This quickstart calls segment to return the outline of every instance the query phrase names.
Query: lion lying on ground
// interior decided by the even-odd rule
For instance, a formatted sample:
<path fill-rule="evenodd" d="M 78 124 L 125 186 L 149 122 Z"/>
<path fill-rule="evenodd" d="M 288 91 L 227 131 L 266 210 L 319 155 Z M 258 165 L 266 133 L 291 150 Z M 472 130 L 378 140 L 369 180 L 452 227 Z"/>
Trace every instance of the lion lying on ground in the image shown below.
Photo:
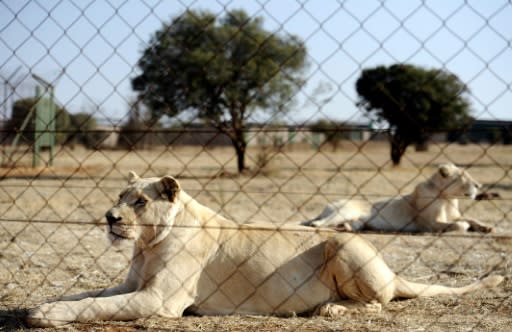
<path fill-rule="evenodd" d="M 365 200 L 341 200 L 328 205 L 320 215 L 314 219 L 302 223 L 302 225 L 318 227 L 335 227 L 339 230 L 353 231 L 366 230 L 417 232 L 472 231 L 484 232 L 493 232 L 493 227 L 488 226 L 477 220 L 463 216 L 459 209 L 458 197 L 464 196 L 475 199 L 481 186 L 478 182 L 474 180 L 468 172 L 451 164 L 444 164 L 427 180 L 417 185 L 413 193 L 400 198 L 378 202 L 372 205 Z"/>
<path fill-rule="evenodd" d="M 230 314 L 289 315 L 295 313 L 309 313 L 333 317 L 339 316 L 350 310 L 373 312 L 379 312 L 382 305 L 397 297 L 410 298 L 443 294 L 461 294 L 498 285 L 504 278 L 500 276 L 492 276 L 463 287 L 457 288 L 409 282 L 393 273 L 373 246 L 356 234 L 340 233 L 330 230 L 312 231 L 308 227 L 278 228 L 266 225 L 238 225 L 199 203 L 183 191 L 175 179 L 168 176 L 161 178 L 140 178 L 134 173 L 130 173 L 129 187 L 122 192 L 118 203 L 107 212 L 108 232 L 112 243 L 130 240 L 135 242 L 132 262 L 126 281 L 117 287 L 68 296 L 57 302 L 43 304 L 29 311 L 26 321 L 33 326 L 56 326 L 68 323 L 96 320 L 129 320 L 156 315 L 179 318 L 185 311 L 202 315 L 225 315 Z"/>

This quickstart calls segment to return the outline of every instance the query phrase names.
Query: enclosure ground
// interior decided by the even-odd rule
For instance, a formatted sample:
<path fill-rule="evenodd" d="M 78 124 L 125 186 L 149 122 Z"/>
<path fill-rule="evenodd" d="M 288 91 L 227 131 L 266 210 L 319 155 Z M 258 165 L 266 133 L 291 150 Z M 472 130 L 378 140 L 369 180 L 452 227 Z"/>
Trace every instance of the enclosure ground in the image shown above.
<path fill-rule="evenodd" d="M 430 175 L 439 163 L 451 161 L 468 168 L 469 172 L 489 190 L 500 194 L 500 199 L 478 202 L 461 200 L 462 209 L 466 214 L 495 226 L 497 231 L 491 234 L 431 235 L 362 234 L 377 246 L 393 270 L 410 280 L 458 286 L 466 284 L 490 274 L 501 274 L 508 277 L 498 288 L 465 295 L 393 301 L 377 315 L 348 315 L 336 320 L 316 317 L 255 317 L 251 316 L 162 318 L 154 317 L 127 322 L 93 322 L 89 324 L 72 324 L 58 331 L 92 330 L 98 331 L 162 330 L 167 331 L 275 331 L 506 331 L 512 325 L 512 282 L 510 278 L 512 262 L 512 226 L 511 220 L 512 178 L 512 146 L 433 145 L 428 152 L 408 151 L 401 167 L 392 167 L 388 160 L 388 145 L 378 143 L 355 145 L 346 143 L 336 152 L 329 148 L 318 151 L 306 147 L 266 151 L 269 161 L 259 173 L 250 173 L 237 177 L 224 175 L 236 173 L 236 160 L 232 149 L 170 148 L 145 151 L 92 151 L 79 148 L 58 150 L 53 168 L 30 169 L 28 157 L 19 159 L 18 167 L 1 169 L 0 205 L 0 331 L 22 331 L 28 329 L 21 323 L 24 310 L 55 296 L 110 286 L 123 280 L 130 257 L 130 247 L 111 248 L 106 240 L 102 217 L 125 185 L 127 172 L 132 169 L 145 176 L 176 175 L 184 189 L 205 205 L 240 223 L 255 222 L 291 223 L 313 217 L 320 212 L 326 203 L 338 198 L 361 197 L 373 201 L 410 192 L 415 185 Z M 248 151 L 248 163 L 255 169 L 260 149 Z"/>

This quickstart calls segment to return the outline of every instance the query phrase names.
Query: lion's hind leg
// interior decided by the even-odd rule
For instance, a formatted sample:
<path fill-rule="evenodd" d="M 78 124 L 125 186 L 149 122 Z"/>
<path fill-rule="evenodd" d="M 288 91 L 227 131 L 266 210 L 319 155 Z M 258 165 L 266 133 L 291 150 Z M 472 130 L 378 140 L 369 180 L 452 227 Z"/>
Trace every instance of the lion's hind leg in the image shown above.
<path fill-rule="evenodd" d="M 315 310 L 314 315 L 323 316 L 321 317 L 337 318 L 342 316 L 346 314 L 377 314 L 381 312 L 382 308 L 381 303 L 374 301 L 367 303 L 351 300 L 345 300 L 347 301 L 332 302 L 326 303 L 320 306 Z"/>
<path fill-rule="evenodd" d="M 311 220 L 301 224 L 316 227 L 341 227 L 348 226 L 347 230 L 360 230 L 364 224 L 363 222 L 360 226 L 360 220 L 365 220 L 369 215 L 370 211 L 370 207 L 367 203 L 354 200 L 341 200 L 329 204 L 325 207 L 321 214 L 312 220 Z"/>
<path fill-rule="evenodd" d="M 355 219 L 351 220 L 348 220 L 335 226 L 335 229 L 339 231 L 345 231 L 347 232 L 360 231 L 366 228 L 366 220 L 360 219 Z"/>
<path fill-rule="evenodd" d="M 346 233 L 342 233 L 337 236 L 330 238 L 326 243 L 324 252 L 326 261 L 325 273 L 325 277 L 331 279 L 334 287 L 338 294 L 340 301 L 347 298 L 363 304 L 374 303 L 379 303 L 384 304 L 388 302 L 392 299 L 395 292 L 395 275 L 384 261 L 376 249 L 368 242 L 355 234 Z"/>
<path fill-rule="evenodd" d="M 465 220 L 468 224 L 469 223 L 470 226 L 469 230 L 472 231 L 486 233 L 490 233 L 495 231 L 494 227 L 487 225 L 477 220 L 473 219 L 467 219 Z"/>

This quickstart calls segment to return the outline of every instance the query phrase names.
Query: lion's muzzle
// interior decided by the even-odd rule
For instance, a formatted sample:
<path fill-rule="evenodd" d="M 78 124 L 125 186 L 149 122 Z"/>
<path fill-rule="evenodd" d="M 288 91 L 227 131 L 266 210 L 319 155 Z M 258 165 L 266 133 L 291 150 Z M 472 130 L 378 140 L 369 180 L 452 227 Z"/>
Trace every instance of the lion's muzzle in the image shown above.
<path fill-rule="evenodd" d="M 107 221 L 109 226 L 111 227 L 118 222 L 122 220 L 122 217 L 115 216 L 111 211 L 108 211 L 105 216 L 105 217 Z"/>

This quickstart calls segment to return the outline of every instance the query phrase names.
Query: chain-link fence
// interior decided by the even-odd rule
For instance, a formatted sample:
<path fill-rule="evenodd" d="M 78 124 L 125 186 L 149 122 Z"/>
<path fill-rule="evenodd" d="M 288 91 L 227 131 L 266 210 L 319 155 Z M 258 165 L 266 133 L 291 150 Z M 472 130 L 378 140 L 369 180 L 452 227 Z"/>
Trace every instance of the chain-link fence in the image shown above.
<path fill-rule="evenodd" d="M 142 305 L 133 298 L 118 303 L 110 314 L 107 302 L 68 303 L 60 318 L 93 317 L 88 324 L 74 325 L 76 329 L 263 330 L 508 330 L 512 303 L 509 277 L 497 287 L 464 295 L 445 295 L 387 303 L 380 313 L 350 311 L 357 303 L 342 302 L 350 312 L 339 317 L 310 317 L 321 304 L 346 297 L 362 302 L 380 301 L 390 283 L 366 290 L 362 274 L 380 259 L 355 260 L 351 275 L 346 274 L 350 259 L 339 253 L 339 272 L 319 238 L 331 233 L 308 225 L 333 201 L 320 220 L 343 239 L 354 230 L 374 245 L 396 275 L 415 282 L 459 287 L 491 275 L 509 275 L 511 263 L 512 118 L 511 113 L 512 5 L 510 1 L 16 1 L 0 1 L 1 146 L 0 227 L 0 330 L 23 330 L 25 311 L 50 299 L 121 284 L 129 272 L 128 293 L 142 294 L 154 284 L 168 291 L 152 295 Z M 156 252 L 158 268 L 149 269 L 148 258 L 126 241 L 113 248 L 104 231 L 114 238 L 133 236 L 123 225 L 134 210 L 140 221 L 158 205 L 163 216 L 171 205 L 163 200 L 183 203 L 171 181 L 158 182 L 142 195 L 125 191 L 131 170 L 143 177 L 175 176 L 183 192 L 237 224 L 226 224 L 189 202 L 181 207 L 190 213 L 178 212 L 179 227 L 142 227 L 135 247 Z M 467 182 L 460 184 L 441 165 L 454 163 L 483 185 L 477 194 Z M 347 242 L 340 246 L 352 258 L 370 250 Z M 155 250 L 158 234 L 165 236 L 163 253 Z M 456 232 L 443 232 L 438 223 L 447 221 Z M 372 276 L 383 283 L 384 271 Z M 164 282 L 154 269 L 166 271 Z M 179 319 L 164 318 L 182 314 L 193 314 Z M 236 315 L 240 313 L 270 314 L 266 316 Z"/>

